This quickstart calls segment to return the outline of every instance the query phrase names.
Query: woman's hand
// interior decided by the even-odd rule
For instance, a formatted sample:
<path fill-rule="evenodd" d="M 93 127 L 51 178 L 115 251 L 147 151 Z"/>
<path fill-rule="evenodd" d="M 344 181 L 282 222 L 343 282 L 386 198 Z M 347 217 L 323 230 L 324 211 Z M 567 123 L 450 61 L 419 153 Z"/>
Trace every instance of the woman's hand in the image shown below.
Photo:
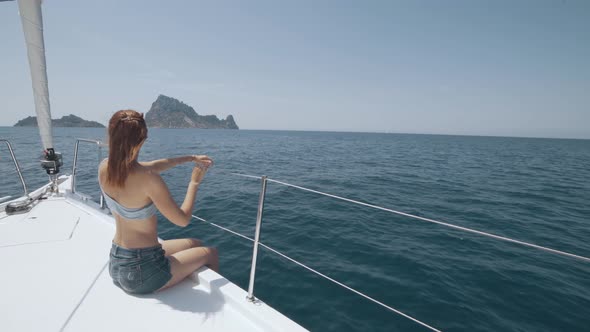
<path fill-rule="evenodd" d="M 197 184 L 201 184 L 200 183 L 204 177 L 207 171 L 208 167 L 196 166 L 193 169 L 191 177 L 191 183 Z"/>
<path fill-rule="evenodd" d="M 212 166 L 213 162 L 213 160 L 209 157 L 206 155 L 192 155 L 191 157 L 191 161 L 195 162 L 198 166 L 200 164 L 207 167 Z"/>
<path fill-rule="evenodd" d="M 193 156 L 195 159 L 195 166 L 193 169 L 191 177 L 191 182 L 199 184 L 201 182 L 205 175 L 208 169 L 213 163 L 213 161 L 207 156 L 202 155 L 204 156 Z"/>

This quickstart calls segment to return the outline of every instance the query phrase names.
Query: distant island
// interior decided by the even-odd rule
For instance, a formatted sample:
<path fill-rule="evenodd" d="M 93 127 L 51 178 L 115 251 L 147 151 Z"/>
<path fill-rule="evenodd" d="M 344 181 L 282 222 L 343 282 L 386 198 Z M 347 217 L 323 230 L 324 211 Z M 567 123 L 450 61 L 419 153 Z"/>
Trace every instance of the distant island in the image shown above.
<path fill-rule="evenodd" d="M 163 95 L 159 95 L 145 116 L 147 127 L 166 128 L 190 128 L 213 129 L 239 129 L 232 115 L 228 115 L 226 118 L 221 120 L 214 115 L 200 115 L 190 106 L 174 98 Z"/>
<path fill-rule="evenodd" d="M 64 116 L 60 119 L 52 119 L 52 125 L 55 127 L 90 127 L 105 128 L 105 126 L 95 121 L 91 121 L 85 120 L 72 114 Z M 30 116 L 17 122 L 13 127 L 38 127 L 37 118 L 33 116 Z"/>
<path fill-rule="evenodd" d="M 153 102 L 151 108 L 145 115 L 146 123 L 148 127 L 161 128 L 189 128 L 212 129 L 239 129 L 232 115 L 228 115 L 225 119 L 220 119 L 214 115 L 200 115 L 190 106 L 174 98 L 163 95 L 159 95 L 155 102 Z M 91 121 L 85 120 L 77 116 L 71 114 L 58 119 L 52 119 L 52 125 L 55 127 L 93 127 L 104 128 L 104 125 L 95 121 Z M 17 122 L 13 127 L 38 127 L 36 116 L 30 116 Z"/>

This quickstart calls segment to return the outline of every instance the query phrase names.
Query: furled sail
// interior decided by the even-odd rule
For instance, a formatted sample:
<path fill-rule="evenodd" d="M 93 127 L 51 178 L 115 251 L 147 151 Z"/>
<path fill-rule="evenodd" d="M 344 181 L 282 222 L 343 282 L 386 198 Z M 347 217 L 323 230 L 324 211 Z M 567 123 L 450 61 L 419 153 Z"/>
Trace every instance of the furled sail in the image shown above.
<path fill-rule="evenodd" d="M 46 68 L 45 52 L 43 32 L 43 24 L 41 8 L 41 0 L 18 0 L 19 10 L 27 47 L 28 58 L 30 67 L 35 106 L 39 130 L 42 142 L 45 150 L 53 148 L 52 128 L 47 75 Z"/>

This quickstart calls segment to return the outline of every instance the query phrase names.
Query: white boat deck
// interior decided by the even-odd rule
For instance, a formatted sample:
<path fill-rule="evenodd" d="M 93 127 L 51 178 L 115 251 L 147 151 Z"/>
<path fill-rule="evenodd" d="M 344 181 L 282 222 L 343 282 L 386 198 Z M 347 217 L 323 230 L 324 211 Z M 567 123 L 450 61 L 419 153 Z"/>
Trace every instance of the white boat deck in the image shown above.
<path fill-rule="evenodd" d="M 108 261 L 111 242 L 114 232 L 114 220 L 100 210 L 96 204 L 80 201 L 70 194 L 59 197 L 51 197 L 40 201 L 29 213 L 7 216 L 4 211 L 4 204 L 0 204 L 0 261 L 2 265 L 0 276 L 0 331 L 165 331 L 180 329 L 190 331 L 305 331 L 305 329 L 262 302 L 251 303 L 246 300 L 246 292 L 211 270 L 203 268 L 177 286 L 154 294 L 137 296 L 127 294 L 113 284 L 108 273 Z M 64 188 L 70 184 L 67 180 L 59 188 Z"/>

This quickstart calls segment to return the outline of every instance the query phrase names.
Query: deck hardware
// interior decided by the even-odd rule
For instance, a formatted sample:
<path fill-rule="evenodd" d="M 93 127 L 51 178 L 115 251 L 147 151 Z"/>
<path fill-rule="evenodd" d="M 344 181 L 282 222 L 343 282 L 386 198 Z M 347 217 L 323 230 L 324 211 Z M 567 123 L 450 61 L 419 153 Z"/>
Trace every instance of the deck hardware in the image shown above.
<path fill-rule="evenodd" d="M 17 160 L 15 156 L 11 145 L 9 141 L 4 139 L 0 139 L 0 142 L 4 142 L 7 146 L 12 159 L 21 182 L 23 188 L 24 194 L 24 196 L 28 196 L 28 192 L 22 173 Z"/>
<path fill-rule="evenodd" d="M 76 192 L 76 181 L 77 163 L 78 155 L 79 143 L 82 142 L 93 143 L 97 145 L 98 147 L 98 162 L 100 162 L 100 158 L 102 154 L 101 152 L 102 150 L 102 142 L 98 140 L 87 139 L 77 138 L 76 141 L 74 153 L 74 155 L 73 166 L 72 171 L 71 192 L 74 193 Z M 101 200 L 102 202 L 102 198 L 101 196 Z M 101 207 L 103 207 L 102 204 Z"/>
<path fill-rule="evenodd" d="M 253 294 L 254 288 L 255 273 L 256 268 L 259 239 L 260 235 L 263 212 L 264 202 L 266 192 L 267 182 L 267 176 L 261 176 L 261 185 L 262 185 L 260 194 L 257 214 L 255 236 L 253 250 L 253 255 L 250 276 L 247 299 L 251 302 L 256 303 L 256 300 Z"/>

